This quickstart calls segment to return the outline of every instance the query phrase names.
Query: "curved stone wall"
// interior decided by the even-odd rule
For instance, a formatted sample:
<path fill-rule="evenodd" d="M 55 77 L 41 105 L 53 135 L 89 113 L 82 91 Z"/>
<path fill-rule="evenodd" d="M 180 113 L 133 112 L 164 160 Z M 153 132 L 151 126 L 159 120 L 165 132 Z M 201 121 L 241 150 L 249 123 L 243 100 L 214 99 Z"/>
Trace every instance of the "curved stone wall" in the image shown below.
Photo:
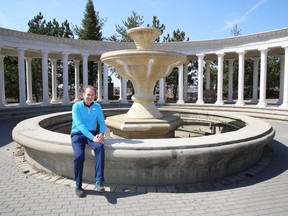
<path fill-rule="evenodd" d="M 140 185 L 155 185 L 189 183 L 216 179 L 242 171 L 251 166 L 258 161 L 262 154 L 264 146 L 270 142 L 273 138 L 275 133 L 273 128 L 269 124 L 264 121 L 246 116 L 233 114 L 233 116 L 215 112 L 205 112 L 207 118 L 231 119 L 243 126 L 243 121 L 246 125 L 237 131 L 203 137 L 187 138 L 155 139 L 106 139 L 105 144 L 106 155 L 105 170 L 105 182 L 110 183 Z M 68 124 L 71 119 L 71 112 L 65 112 L 63 113 L 51 114 L 28 119 L 21 122 L 13 129 L 13 139 L 18 143 L 24 146 L 25 150 L 25 158 L 31 164 L 41 169 L 61 175 L 73 179 L 73 152 L 69 135 L 55 132 L 43 128 L 43 126 L 48 127 L 59 124 Z M 83 176 L 85 180 L 94 182 L 94 173 L 93 156 L 88 146 L 86 152 L 85 170 Z M 197 113 L 203 117 L 203 113 L 195 111 L 178 109 L 176 112 L 197 115 Z"/>

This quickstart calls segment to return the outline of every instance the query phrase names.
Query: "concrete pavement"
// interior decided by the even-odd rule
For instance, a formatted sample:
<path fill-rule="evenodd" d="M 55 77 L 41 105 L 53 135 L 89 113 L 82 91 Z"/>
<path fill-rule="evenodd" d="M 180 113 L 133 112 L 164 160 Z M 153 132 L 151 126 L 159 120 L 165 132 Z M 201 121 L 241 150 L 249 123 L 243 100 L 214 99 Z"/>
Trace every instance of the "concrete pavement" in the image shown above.
<path fill-rule="evenodd" d="M 124 216 L 135 215 L 202 215 L 212 216 L 235 215 L 288 215 L 288 147 L 288 138 L 287 134 L 288 122 L 272 120 L 267 121 L 276 129 L 276 135 L 273 141 L 265 151 L 264 157 L 254 166 L 248 170 L 220 180 L 206 183 L 179 185 L 170 185 L 159 187 L 137 187 L 118 185 L 107 185 L 107 192 L 100 194 L 94 192 L 92 184 L 85 184 L 87 194 L 86 198 L 79 198 L 74 194 L 73 181 L 36 171 L 25 162 L 21 156 L 16 156 L 17 150 L 11 136 L 12 129 L 20 119 L 1 120 L 0 125 L 0 206 L 0 215 L 107 215 Z"/>

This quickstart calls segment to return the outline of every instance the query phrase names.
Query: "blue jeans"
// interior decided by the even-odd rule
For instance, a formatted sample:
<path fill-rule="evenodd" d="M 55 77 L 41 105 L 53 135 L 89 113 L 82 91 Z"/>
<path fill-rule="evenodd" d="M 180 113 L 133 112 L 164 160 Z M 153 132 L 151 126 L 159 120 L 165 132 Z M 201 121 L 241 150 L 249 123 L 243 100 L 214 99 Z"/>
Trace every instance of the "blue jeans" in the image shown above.
<path fill-rule="evenodd" d="M 95 157 L 94 155 L 95 176 L 95 180 L 103 182 L 104 180 L 104 170 L 105 152 L 104 145 L 100 143 L 91 141 L 81 133 L 73 133 L 72 135 L 71 133 L 72 146 L 74 153 L 74 172 L 76 184 L 76 187 L 82 187 L 82 181 L 83 171 L 85 156 L 85 147 L 87 143 L 94 151 Z M 91 131 L 92 134 L 95 135 L 99 132 L 96 131 Z"/>

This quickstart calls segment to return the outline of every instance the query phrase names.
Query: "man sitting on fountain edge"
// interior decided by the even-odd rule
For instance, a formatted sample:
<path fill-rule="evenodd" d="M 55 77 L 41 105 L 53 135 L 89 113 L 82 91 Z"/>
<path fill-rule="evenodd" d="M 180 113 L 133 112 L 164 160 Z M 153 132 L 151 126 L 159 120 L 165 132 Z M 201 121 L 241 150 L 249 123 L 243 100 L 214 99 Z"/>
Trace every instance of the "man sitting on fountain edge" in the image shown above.
<path fill-rule="evenodd" d="M 85 156 L 85 147 L 87 143 L 94 151 L 95 178 L 96 182 L 95 186 L 95 190 L 99 192 L 104 192 L 104 188 L 103 184 L 104 178 L 104 164 L 105 158 L 104 139 L 104 135 L 106 128 L 105 121 L 101 106 L 98 103 L 94 102 L 95 98 L 95 90 L 93 86 L 88 86 L 83 89 L 83 100 L 75 103 L 72 108 L 72 127 L 71 134 L 72 146 L 74 154 L 74 172 L 76 184 L 75 194 L 79 197 L 84 197 L 85 193 L 82 187 L 82 181 L 83 171 Z"/>

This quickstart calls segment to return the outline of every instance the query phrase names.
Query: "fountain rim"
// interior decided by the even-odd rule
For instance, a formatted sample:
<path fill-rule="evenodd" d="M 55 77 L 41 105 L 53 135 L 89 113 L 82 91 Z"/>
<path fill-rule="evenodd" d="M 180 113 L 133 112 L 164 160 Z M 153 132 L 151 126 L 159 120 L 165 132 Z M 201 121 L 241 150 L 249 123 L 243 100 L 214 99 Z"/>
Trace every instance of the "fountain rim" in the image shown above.
<path fill-rule="evenodd" d="M 160 29 L 159 28 L 144 26 L 140 26 L 138 27 L 134 27 L 127 30 L 127 33 L 128 35 L 133 32 L 146 31 L 146 32 L 148 31 L 152 31 L 157 32 L 161 34 L 162 33 Z"/>
<path fill-rule="evenodd" d="M 122 55 L 123 56 L 128 56 L 129 54 L 134 55 L 136 54 L 140 56 L 143 55 L 151 55 L 155 54 L 172 57 L 174 56 L 177 57 L 182 57 L 187 59 L 187 56 L 184 54 L 177 52 L 169 52 L 164 50 L 154 49 L 144 49 L 140 50 L 136 49 L 125 49 L 123 50 L 118 50 L 106 52 L 102 54 L 100 58 L 101 60 L 105 58 L 112 57 L 118 57 Z"/>
<path fill-rule="evenodd" d="M 204 181 L 225 177 L 244 170 L 256 163 L 262 155 L 264 147 L 272 140 L 275 134 L 273 127 L 266 122 L 262 120 L 240 115 L 234 113 L 232 117 L 243 121 L 248 125 L 237 131 L 238 135 L 233 132 L 201 137 L 189 138 L 169 138 L 165 139 L 165 144 L 161 144 L 162 139 L 106 139 L 105 144 L 105 181 L 112 184 L 135 185 L 156 185 L 179 184 Z M 48 118 L 54 118 L 41 123 L 42 125 L 71 123 L 71 111 L 49 114 L 28 119 L 21 122 L 13 129 L 12 136 L 15 142 L 23 146 L 25 150 L 25 158 L 30 164 L 38 169 L 73 179 L 74 177 L 72 166 L 74 156 L 71 142 L 70 135 L 53 132 L 40 127 L 40 122 Z M 95 182 L 95 177 L 93 173 L 94 168 L 93 149 L 85 148 L 86 161 L 85 166 L 87 171 L 84 174 L 83 179 L 90 182 Z M 195 110 L 189 110 L 185 109 L 180 112 L 187 113 L 195 113 Z M 230 142 L 226 140 L 221 142 L 222 136 L 229 138 Z M 228 116 L 223 112 L 221 116 Z M 206 115 L 214 112 L 205 112 Z M 199 111 L 202 115 L 204 111 Z M 61 117 L 58 115 L 66 115 Z"/>
<path fill-rule="evenodd" d="M 275 134 L 273 127 L 265 121 L 251 117 L 237 114 L 237 117 L 219 112 L 209 111 L 211 112 L 205 112 L 206 115 L 218 115 L 235 119 L 245 122 L 246 126 L 236 131 L 202 137 L 184 138 L 170 138 L 148 139 L 105 139 L 105 148 L 111 149 L 128 150 L 169 150 L 194 149 L 226 147 L 238 145 L 248 142 L 262 139 Z M 18 123 L 12 132 L 13 139 L 25 147 L 49 152 L 53 151 L 62 152 L 67 152 L 67 147 L 72 154 L 70 135 L 68 134 L 63 134 L 56 132 L 50 131 L 40 126 L 40 122 L 49 118 L 56 118 L 62 115 L 71 115 L 71 111 L 63 112 L 48 114 L 27 119 Z M 181 109 L 173 109 L 173 112 L 196 113 L 203 114 L 203 112 L 194 110 L 190 111 Z M 37 145 L 30 140 L 32 139 L 38 142 L 42 145 Z M 253 125 L 258 125 L 258 127 L 254 127 Z M 103 109 L 104 113 L 107 109 Z"/>

